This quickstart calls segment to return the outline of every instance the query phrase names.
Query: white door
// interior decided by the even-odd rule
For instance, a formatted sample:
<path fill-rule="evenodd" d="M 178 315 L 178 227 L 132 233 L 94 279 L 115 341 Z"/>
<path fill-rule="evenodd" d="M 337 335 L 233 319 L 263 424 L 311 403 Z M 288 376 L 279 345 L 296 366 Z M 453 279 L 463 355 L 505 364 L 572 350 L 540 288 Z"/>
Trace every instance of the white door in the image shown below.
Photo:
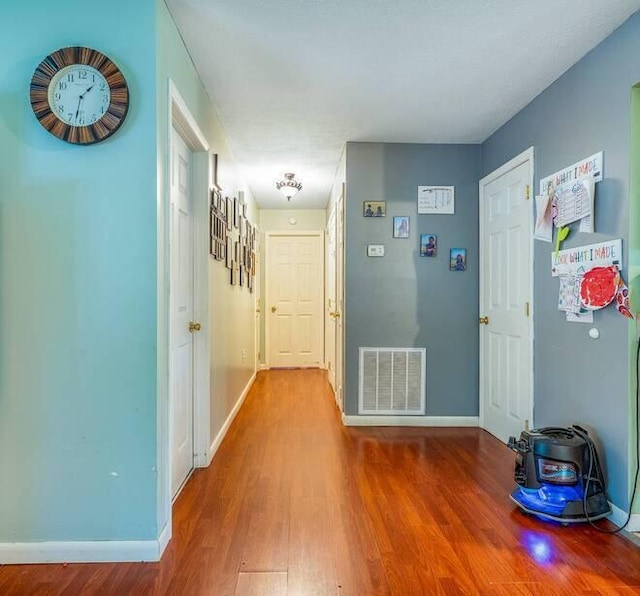
<path fill-rule="evenodd" d="M 336 204 L 336 253 L 335 257 L 336 271 L 335 275 L 336 285 L 335 291 L 336 299 L 335 317 L 336 328 L 335 332 L 336 394 L 340 411 L 344 411 L 343 386 L 344 338 L 344 333 L 343 329 L 344 325 L 344 183 L 342 191 Z"/>
<path fill-rule="evenodd" d="M 266 239 L 266 306 L 267 364 L 271 367 L 320 367 L 323 361 L 323 293 L 323 237 L 321 231 L 296 234 L 286 234 L 268 233 Z"/>
<path fill-rule="evenodd" d="M 529 198 L 533 172 L 533 150 L 531 149 L 480 181 L 480 420 L 481 426 L 505 443 L 511 435 L 518 437 L 521 431 L 531 423 L 533 410 L 532 375 L 532 306 L 531 301 L 533 200 Z"/>
<path fill-rule="evenodd" d="M 192 153 L 176 130 L 172 128 L 171 146 L 170 269 L 170 431 L 172 482 L 172 496 L 176 495 L 193 468 L 193 339 L 190 327 L 193 315 L 193 254 L 191 176 Z"/>
<path fill-rule="evenodd" d="M 261 301 L 259 297 L 261 296 L 261 288 L 260 283 L 261 273 L 260 268 L 261 258 L 260 231 L 256 228 L 255 264 L 256 272 L 253 283 L 254 305 L 255 309 L 254 318 L 254 339 L 255 371 L 259 371 L 262 360 L 260 352 L 261 340 Z"/>
<path fill-rule="evenodd" d="M 327 225 L 326 234 L 326 274 L 325 325 L 325 360 L 328 373 L 328 378 L 336 396 L 337 392 L 335 376 L 336 334 L 336 246 L 336 227 L 335 205 L 330 214 Z"/>

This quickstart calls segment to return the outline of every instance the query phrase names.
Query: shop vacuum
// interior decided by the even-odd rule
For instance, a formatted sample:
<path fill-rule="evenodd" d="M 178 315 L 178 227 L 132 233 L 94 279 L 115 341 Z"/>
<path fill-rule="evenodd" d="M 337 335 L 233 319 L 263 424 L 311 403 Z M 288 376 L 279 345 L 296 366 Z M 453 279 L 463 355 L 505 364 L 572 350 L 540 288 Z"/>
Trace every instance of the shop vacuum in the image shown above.
<path fill-rule="evenodd" d="M 557 521 L 564 524 L 595 521 L 608 515 L 610 511 L 602 469 L 594 443 L 586 430 L 576 425 L 567 428 L 549 427 L 522 431 L 519 440 L 511 436 L 507 445 L 516 452 L 514 479 L 518 486 L 509 497 L 524 511 L 543 519 Z"/>

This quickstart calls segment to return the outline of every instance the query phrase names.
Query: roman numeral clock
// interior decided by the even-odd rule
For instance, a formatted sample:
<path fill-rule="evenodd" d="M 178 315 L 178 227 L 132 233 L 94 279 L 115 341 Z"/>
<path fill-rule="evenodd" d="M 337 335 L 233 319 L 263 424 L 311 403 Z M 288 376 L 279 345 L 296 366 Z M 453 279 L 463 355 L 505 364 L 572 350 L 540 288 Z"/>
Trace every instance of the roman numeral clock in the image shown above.
<path fill-rule="evenodd" d="M 47 131 L 66 142 L 84 145 L 92 144 L 105 140 L 117 131 L 124 121 L 129 108 L 129 93 L 125 78 L 113 61 L 99 51 L 84 47 L 66 47 L 51 53 L 38 65 L 31 80 L 30 91 L 31 106 L 39 122 Z"/>

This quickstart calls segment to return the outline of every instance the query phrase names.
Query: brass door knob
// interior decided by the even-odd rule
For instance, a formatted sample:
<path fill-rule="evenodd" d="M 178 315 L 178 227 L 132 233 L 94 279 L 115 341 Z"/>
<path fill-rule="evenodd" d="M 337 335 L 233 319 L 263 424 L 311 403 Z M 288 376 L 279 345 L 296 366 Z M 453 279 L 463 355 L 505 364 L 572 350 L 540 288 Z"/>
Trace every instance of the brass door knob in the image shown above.
<path fill-rule="evenodd" d="M 277 309 L 275 308 L 277 307 L 273 306 L 271 308 L 271 312 L 274 313 L 275 313 Z"/>
<path fill-rule="evenodd" d="M 487 325 L 489 324 L 489 320 L 488 316 L 484 316 L 479 318 L 479 324 L 483 324 Z"/>
<path fill-rule="evenodd" d="M 341 315 L 340 314 L 338 311 L 335 311 L 333 314 L 334 317 L 336 318 L 340 318 Z"/>
<path fill-rule="evenodd" d="M 201 324 L 196 322 L 190 322 L 189 325 L 189 331 L 193 333 L 193 332 L 202 330 L 201 329 Z"/>

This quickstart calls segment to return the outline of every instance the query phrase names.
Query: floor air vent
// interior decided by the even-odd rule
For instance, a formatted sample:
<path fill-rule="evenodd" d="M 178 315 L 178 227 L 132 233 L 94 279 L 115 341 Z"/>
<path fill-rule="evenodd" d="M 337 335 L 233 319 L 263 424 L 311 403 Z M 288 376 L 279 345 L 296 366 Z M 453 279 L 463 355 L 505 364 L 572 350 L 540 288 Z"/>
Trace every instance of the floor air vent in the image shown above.
<path fill-rule="evenodd" d="M 359 348 L 359 414 L 402 415 L 421 415 L 425 413 L 426 348 Z"/>

